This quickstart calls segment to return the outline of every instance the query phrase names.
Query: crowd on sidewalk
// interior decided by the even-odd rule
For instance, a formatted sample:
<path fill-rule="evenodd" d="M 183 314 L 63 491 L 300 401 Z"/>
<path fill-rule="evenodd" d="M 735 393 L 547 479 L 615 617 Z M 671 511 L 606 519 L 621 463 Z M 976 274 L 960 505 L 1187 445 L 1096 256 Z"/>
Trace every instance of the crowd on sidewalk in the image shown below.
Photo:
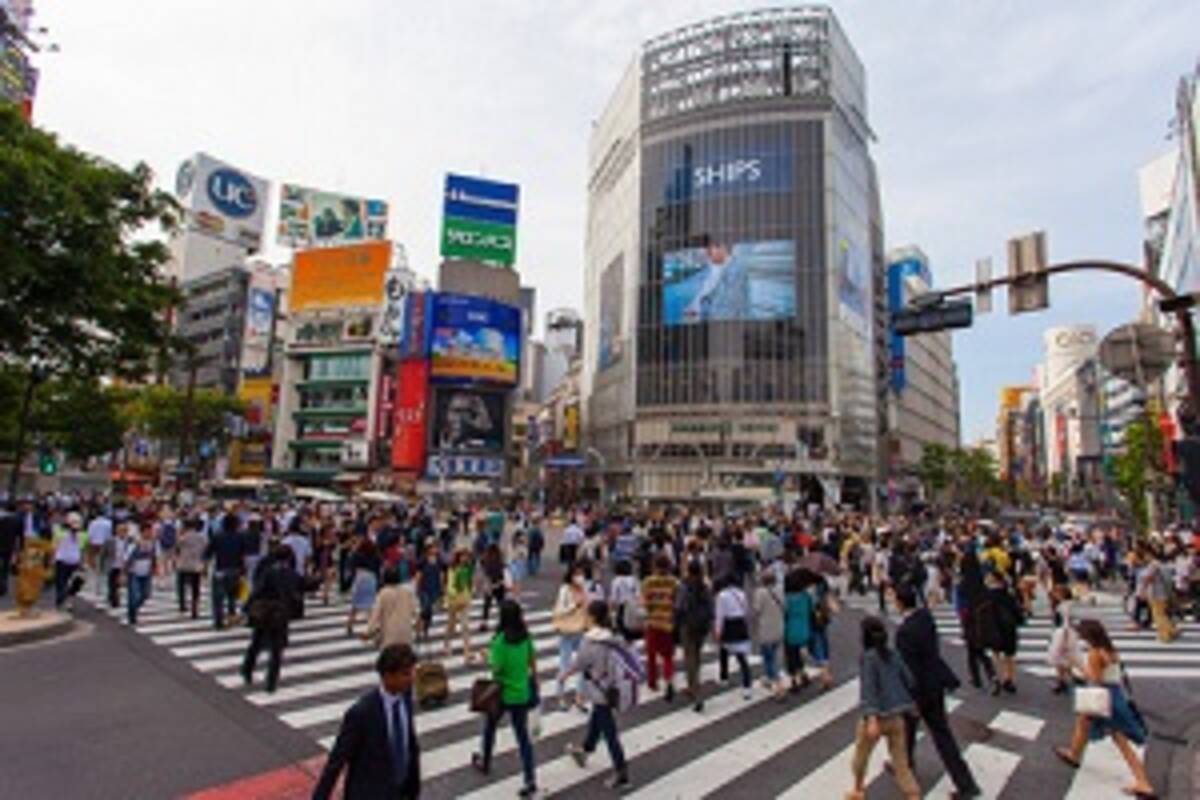
<path fill-rule="evenodd" d="M 932 608 L 947 604 L 958 611 L 970 685 L 998 696 L 1019 691 L 1015 657 L 1022 627 L 1032 613 L 1052 614 L 1056 628 L 1046 658 L 1056 669 L 1054 692 L 1071 693 L 1080 719 L 1070 746 L 1055 751 L 1065 764 L 1078 768 L 1087 741 L 1112 735 L 1130 767 L 1134 794 L 1154 792 L 1133 745 L 1145 742 L 1146 730 L 1108 631 L 1072 610 L 1091 603 L 1098 588 L 1124 585 L 1131 626 L 1152 626 L 1163 643 L 1175 640 L 1179 616 L 1197 612 L 1199 540 L 1183 532 L 1136 541 L 1116 527 L 1071 530 L 990 524 L 967 515 L 876 517 L 849 512 L 765 511 L 724 518 L 682 508 L 655 511 L 582 507 L 563 511 L 558 559 L 563 580 L 550 606 L 560 665 L 551 692 L 541 688 L 520 585 L 542 571 L 548 521 L 529 511 L 488 508 L 439 511 L 424 502 L 408 506 L 215 504 L 186 507 L 154 502 L 113 505 L 99 497 L 20 502 L 0 518 L 0 561 L 5 579 L 22 538 L 40 537 L 53 542 L 55 604 L 70 608 L 90 577 L 96 600 L 124 610 L 131 626 L 150 592 L 173 592 L 181 614 L 199 618 L 204 584 L 214 629 L 246 624 L 252 630 L 241 671 L 251 684 L 261 651 L 269 652 L 265 689 L 273 693 L 281 680 L 290 624 L 311 604 L 347 600 L 346 634 L 378 646 L 381 687 L 348 711 L 316 795 L 326 796 L 340 770 L 348 769 L 347 787 L 388 787 L 406 797 L 420 792 L 418 730 L 413 702 L 445 700 L 445 670 L 417 668 L 460 647 L 465 663 L 484 667 L 470 702 L 482 714 L 480 747 L 471 765 L 489 775 L 498 722 L 507 716 L 519 745 L 526 797 L 537 793 L 535 742 L 540 713 L 587 713 L 586 735 L 567 751 L 582 766 L 603 738 L 614 769 L 609 785 L 619 792 L 633 783 L 619 732 L 622 713 L 637 705 L 641 687 L 704 714 L 707 691 L 700 669 L 707 648 L 716 649 L 721 684 L 735 682 L 748 701 L 756 690 L 753 662 L 762 661 L 757 687 L 780 703 L 834 686 L 830 631 L 847 596 L 877 597 L 879 615 L 861 620 L 861 716 L 848 796 L 862 797 L 868 755 L 878 740 L 887 740 L 892 773 L 906 796 L 919 796 L 913 761 L 917 727 L 923 722 L 960 798 L 981 793 L 948 724 L 945 695 L 959 688 L 959 678 L 942 657 Z M 441 646 L 431 641 L 435 613 L 446 614 Z M 477 599 L 483 607 L 479 631 L 472 631 L 472 609 Z"/>

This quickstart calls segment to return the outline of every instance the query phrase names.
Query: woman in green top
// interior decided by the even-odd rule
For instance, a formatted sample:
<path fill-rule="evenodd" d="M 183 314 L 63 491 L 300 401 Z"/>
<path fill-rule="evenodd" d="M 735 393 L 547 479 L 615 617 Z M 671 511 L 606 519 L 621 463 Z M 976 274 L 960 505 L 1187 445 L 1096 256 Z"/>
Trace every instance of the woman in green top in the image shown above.
<path fill-rule="evenodd" d="M 519 750 L 526 785 L 519 792 L 519 797 L 533 797 L 537 792 L 534 769 L 534 755 L 528 727 L 528 711 L 537 701 L 534 685 L 537 672 L 536 653 L 519 604 L 512 600 L 505 600 L 500 607 L 499 630 L 490 644 L 488 658 L 493 677 L 501 686 L 502 713 L 495 717 L 485 717 L 482 752 L 473 754 L 472 766 L 482 774 L 489 775 L 497 725 L 504 712 L 509 714 Z"/>

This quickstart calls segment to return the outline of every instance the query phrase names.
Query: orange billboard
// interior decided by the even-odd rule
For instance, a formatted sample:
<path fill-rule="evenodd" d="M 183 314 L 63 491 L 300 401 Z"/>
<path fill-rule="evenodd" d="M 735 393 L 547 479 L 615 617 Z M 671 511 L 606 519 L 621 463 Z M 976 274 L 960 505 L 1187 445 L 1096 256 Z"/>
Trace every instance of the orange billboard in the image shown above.
<path fill-rule="evenodd" d="M 391 243 L 386 240 L 345 246 L 298 251 L 295 255 L 289 311 L 294 312 L 350 306 L 377 306 L 383 302 L 385 277 L 390 261 Z"/>

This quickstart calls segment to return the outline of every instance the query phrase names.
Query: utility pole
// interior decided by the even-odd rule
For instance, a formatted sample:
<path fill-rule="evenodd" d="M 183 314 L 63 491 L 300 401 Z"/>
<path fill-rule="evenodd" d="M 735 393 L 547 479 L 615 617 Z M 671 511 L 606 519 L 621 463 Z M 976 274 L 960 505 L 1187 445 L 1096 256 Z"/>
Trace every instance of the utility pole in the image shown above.
<path fill-rule="evenodd" d="M 197 376 L 197 365 L 194 350 L 189 348 L 187 355 L 188 382 L 181 415 L 180 454 L 179 456 L 180 468 L 185 465 L 191 445 L 194 410 L 194 398 Z M 194 485 L 190 477 L 193 473 L 189 472 L 188 486 Z"/>

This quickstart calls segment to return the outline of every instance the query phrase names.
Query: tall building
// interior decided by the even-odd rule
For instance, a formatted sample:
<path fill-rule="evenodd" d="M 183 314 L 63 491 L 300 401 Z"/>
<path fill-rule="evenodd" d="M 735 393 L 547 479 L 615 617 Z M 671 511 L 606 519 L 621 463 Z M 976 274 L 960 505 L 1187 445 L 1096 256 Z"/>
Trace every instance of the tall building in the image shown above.
<path fill-rule="evenodd" d="M 914 494 L 920 490 L 920 481 L 914 472 L 926 445 L 939 444 L 949 448 L 958 448 L 960 441 L 960 395 L 957 369 L 953 356 L 953 339 L 950 330 L 905 337 L 891 334 L 889 343 L 891 396 L 889 405 L 888 465 L 892 491 L 901 495 Z M 888 254 L 887 284 L 888 312 L 894 313 L 905 308 L 913 298 L 931 290 L 934 284 L 927 257 L 917 246 L 892 249 Z"/>
<path fill-rule="evenodd" d="M 1043 445 L 1044 437 L 1040 400 L 1036 386 L 1008 386 L 1001 389 L 996 431 L 996 449 L 998 456 L 999 479 L 1013 486 L 1023 486 L 1030 489 L 1042 486 L 1044 465 Z"/>
<path fill-rule="evenodd" d="M 720 16 L 647 41 L 618 83 L 594 126 L 589 151 L 582 392 L 585 428 L 605 489 L 647 498 L 736 498 L 778 491 L 813 502 L 870 504 L 878 475 L 881 410 L 877 307 L 883 264 L 881 220 L 870 145 L 865 70 L 830 8 L 802 6 Z"/>
<path fill-rule="evenodd" d="M 1043 417 L 1042 424 L 1045 433 L 1045 477 L 1051 486 L 1058 485 L 1060 494 L 1075 496 L 1080 489 L 1090 487 L 1101 479 L 1101 452 L 1102 408 L 1105 377 L 1098 361 L 1099 339 L 1094 325 L 1074 325 L 1050 328 L 1044 334 L 1045 360 L 1039 372 L 1039 393 Z"/>

